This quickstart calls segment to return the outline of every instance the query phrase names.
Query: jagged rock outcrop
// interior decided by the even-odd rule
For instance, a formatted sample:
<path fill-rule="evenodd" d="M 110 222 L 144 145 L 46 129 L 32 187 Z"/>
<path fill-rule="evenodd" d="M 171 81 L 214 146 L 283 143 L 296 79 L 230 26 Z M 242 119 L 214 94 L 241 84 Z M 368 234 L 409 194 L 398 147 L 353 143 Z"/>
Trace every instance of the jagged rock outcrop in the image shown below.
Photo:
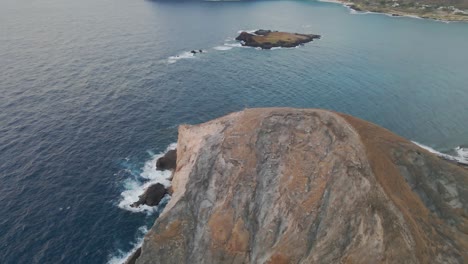
<path fill-rule="evenodd" d="M 328 111 L 309 109 L 269 108 L 244 110 L 200 125 L 180 127 L 177 152 L 177 167 L 174 174 L 172 199 L 145 238 L 137 263 L 385 263 L 468 263 L 468 170 L 440 159 L 410 142 L 380 127 L 353 117 Z"/>
<path fill-rule="evenodd" d="M 166 194 L 172 193 L 172 189 L 166 189 L 164 185 L 160 183 L 156 183 L 151 185 L 145 189 L 144 193 L 139 196 L 139 200 L 130 205 L 132 207 L 139 207 L 140 205 L 157 206 Z M 162 170 L 160 171 L 169 170 L 175 170 L 176 166 L 177 158 L 177 150 L 169 150 L 164 156 L 157 159 L 156 164 L 156 170 Z"/>
<path fill-rule="evenodd" d="M 143 194 L 139 196 L 139 200 L 131 205 L 131 207 L 137 207 L 141 205 L 155 206 L 159 204 L 160 202 L 168 192 L 164 186 L 160 183 L 156 183 L 156 184 L 151 185 L 147 188 Z"/>
<path fill-rule="evenodd" d="M 176 167 L 177 155 L 177 151 L 175 150 L 169 150 L 163 157 L 159 158 L 156 162 L 156 169 L 159 170 L 174 170 Z"/>

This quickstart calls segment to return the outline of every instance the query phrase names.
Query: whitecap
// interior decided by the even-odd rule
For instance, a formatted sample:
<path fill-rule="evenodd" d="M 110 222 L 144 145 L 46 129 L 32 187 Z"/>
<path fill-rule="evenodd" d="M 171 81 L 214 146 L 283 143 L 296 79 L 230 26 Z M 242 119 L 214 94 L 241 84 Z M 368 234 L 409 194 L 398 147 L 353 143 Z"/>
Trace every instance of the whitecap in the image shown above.
<path fill-rule="evenodd" d="M 173 143 L 168 146 L 164 153 L 152 154 L 150 159 L 146 161 L 140 173 L 134 177 L 127 178 L 123 183 L 125 190 L 121 194 L 121 199 L 118 205 L 119 208 L 133 212 L 144 212 L 148 214 L 152 214 L 158 210 L 158 206 L 153 207 L 145 205 L 141 205 L 137 208 L 129 206 L 138 200 L 140 195 L 144 193 L 145 189 L 154 184 L 159 183 L 163 184 L 167 189 L 171 184 L 170 179 L 172 172 L 168 170 L 166 171 L 160 171 L 156 170 L 156 161 L 168 151 L 171 150 L 176 149 L 177 144 Z"/>
<path fill-rule="evenodd" d="M 216 46 L 218 47 L 214 47 L 213 49 L 221 51 L 231 50 L 233 47 L 227 46 Z"/>
<path fill-rule="evenodd" d="M 251 34 L 255 34 L 255 30 L 256 31 L 259 29 L 254 29 L 252 30 L 239 30 L 237 33 L 239 34 L 243 32 L 246 32 Z"/>
<path fill-rule="evenodd" d="M 179 55 L 174 56 L 170 56 L 167 60 L 168 63 L 171 64 L 172 64 L 178 61 L 178 60 L 185 59 L 191 59 L 195 58 L 194 54 L 189 51 L 185 51 L 187 52 L 180 53 Z"/>
<path fill-rule="evenodd" d="M 245 47 L 241 45 L 243 44 L 236 42 L 238 43 L 223 43 L 225 44 L 221 46 L 217 46 L 212 49 L 214 49 L 220 51 L 224 51 L 231 50 L 233 48 Z"/>
<path fill-rule="evenodd" d="M 400 16 L 405 17 L 417 19 L 424 19 L 422 17 L 415 15 L 411 15 L 407 14 L 409 15 L 402 15 Z"/>
<path fill-rule="evenodd" d="M 231 47 L 243 47 L 241 43 L 225 43 L 224 46 Z"/>
<path fill-rule="evenodd" d="M 450 155 L 436 150 L 428 146 L 419 143 L 414 141 L 411 141 L 420 147 L 444 159 L 459 163 L 468 166 L 468 147 L 464 147 L 460 146 L 456 147 L 453 151 L 456 155 Z"/>
<path fill-rule="evenodd" d="M 455 148 L 455 152 L 459 158 L 463 163 L 468 165 L 468 147 L 465 147 L 459 146 Z"/>

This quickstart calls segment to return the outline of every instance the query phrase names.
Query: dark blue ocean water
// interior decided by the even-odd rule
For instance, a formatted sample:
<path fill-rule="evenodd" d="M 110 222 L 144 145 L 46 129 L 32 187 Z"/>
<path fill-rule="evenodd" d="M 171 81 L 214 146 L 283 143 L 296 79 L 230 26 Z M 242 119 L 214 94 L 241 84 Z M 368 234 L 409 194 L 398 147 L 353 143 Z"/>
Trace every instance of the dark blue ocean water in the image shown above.
<path fill-rule="evenodd" d="M 147 179 L 163 179 L 165 175 L 155 174 L 151 166 L 155 157 L 177 139 L 177 126 L 182 123 L 196 124 L 247 107 L 280 106 L 326 108 L 351 114 L 376 123 L 408 138 L 440 150 L 449 150 L 468 141 L 468 24 L 439 22 L 409 18 L 393 18 L 383 15 L 354 15 L 340 5 L 310 1 L 204 2 L 159 2 L 140 0 L 1 0 L 0 5 L 0 263 L 106 263 L 129 251 L 155 219 L 158 213 L 128 211 L 125 204 Z M 321 34 L 323 38 L 298 48 L 266 51 L 237 47 L 234 39 L 238 31 L 259 28 Z M 204 53 L 191 58 L 186 53 L 193 49 L 204 49 Z"/>

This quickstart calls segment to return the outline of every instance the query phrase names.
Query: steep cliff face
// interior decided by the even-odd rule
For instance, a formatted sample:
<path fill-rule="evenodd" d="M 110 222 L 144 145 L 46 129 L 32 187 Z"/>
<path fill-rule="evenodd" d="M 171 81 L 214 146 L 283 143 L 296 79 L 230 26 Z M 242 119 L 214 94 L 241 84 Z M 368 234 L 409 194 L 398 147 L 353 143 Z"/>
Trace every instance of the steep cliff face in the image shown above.
<path fill-rule="evenodd" d="M 324 110 L 277 108 L 243 110 L 201 125 L 180 127 L 177 154 L 177 165 L 173 180 L 173 196 L 163 213 L 145 238 L 137 263 L 381 263 L 468 263 L 468 170 L 442 160 L 430 153 L 382 128 L 356 118 Z"/>

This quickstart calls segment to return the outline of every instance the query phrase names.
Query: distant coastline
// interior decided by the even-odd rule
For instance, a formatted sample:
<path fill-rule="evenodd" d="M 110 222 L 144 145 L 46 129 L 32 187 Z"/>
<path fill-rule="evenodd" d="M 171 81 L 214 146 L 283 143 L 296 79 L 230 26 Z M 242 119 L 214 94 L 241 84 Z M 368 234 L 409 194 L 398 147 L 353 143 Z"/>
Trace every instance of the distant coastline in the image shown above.
<path fill-rule="evenodd" d="M 388 4 L 384 1 L 378 4 L 359 0 L 353 2 L 344 0 L 317 0 L 323 2 L 340 4 L 349 8 L 355 12 L 379 13 L 394 17 L 410 17 L 424 19 L 430 19 L 445 22 L 468 22 L 468 11 L 459 9 L 453 6 L 444 6 L 416 5 L 400 5 L 396 0 L 390 2 L 393 4 Z"/>

